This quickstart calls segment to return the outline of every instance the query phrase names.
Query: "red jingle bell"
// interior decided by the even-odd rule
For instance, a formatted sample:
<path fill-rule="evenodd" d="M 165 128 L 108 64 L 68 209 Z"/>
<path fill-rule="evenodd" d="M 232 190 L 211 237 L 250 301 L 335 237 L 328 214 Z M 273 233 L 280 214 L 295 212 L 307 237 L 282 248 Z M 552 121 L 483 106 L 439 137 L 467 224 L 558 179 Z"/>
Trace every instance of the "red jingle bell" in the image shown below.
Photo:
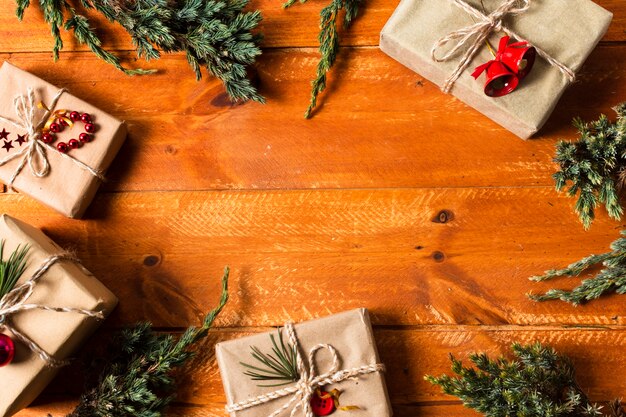
<path fill-rule="evenodd" d="M 524 41 L 508 44 L 510 37 L 506 36 L 501 39 L 499 50 L 498 49 L 499 60 L 514 72 L 520 80 L 527 76 L 531 71 L 536 59 L 536 49 Z"/>
<path fill-rule="evenodd" d="M 487 96 L 494 97 L 500 97 L 510 93 L 519 85 L 519 77 L 505 65 L 501 61 L 493 60 L 478 67 L 472 75 L 474 78 L 478 78 L 482 73 L 486 71 L 487 75 L 484 91 Z"/>
<path fill-rule="evenodd" d="M 331 414 L 335 411 L 336 407 L 334 398 L 330 393 L 323 391 L 318 390 L 312 395 L 310 402 L 311 408 L 313 412 L 316 416 L 321 417 L 327 416 Z"/>
<path fill-rule="evenodd" d="M 14 357 L 15 352 L 15 348 L 13 340 L 8 336 L 4 334 L 0 334 L 0 367 L 6 366 L 11 363 Z"/>

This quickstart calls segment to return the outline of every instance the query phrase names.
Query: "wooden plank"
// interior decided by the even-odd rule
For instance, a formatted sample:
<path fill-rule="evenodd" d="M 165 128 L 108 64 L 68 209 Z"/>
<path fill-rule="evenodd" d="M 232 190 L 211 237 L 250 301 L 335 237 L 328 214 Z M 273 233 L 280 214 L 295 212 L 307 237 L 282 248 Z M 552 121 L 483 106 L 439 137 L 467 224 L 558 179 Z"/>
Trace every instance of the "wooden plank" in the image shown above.
<path fill-rule="evenodd" d="M 57 85 L 69 88 L 76 95 L 127 121 L 130 127 L 130 137 L 110 171 L 107 189 L 113 191 L 225 189 L 428 187 L 552 185 L 554 145 L 559 138 L 576 139 L 570 120 L 576 115 L 591 120 L 626 98 L 626 85 L 620 81 L 626 74 L 626 46 L 613 46 L 596 49 L 579 81 L 568 91 L 540 136 L 530 141 L 522 141 L 454 98 L 443 94 L 434 86 L 415 74 L 375 49 L 355 49 L 343 54 L 338 67 L 342 79 L 333 79 L 331 91 L 322 97 L 322 110 L 311 120 L 303 120 L 302 113 L 308 101 L 308 87 L 316 59 L 312 50 L 279 50 L 264 55 L 258 67 L 261 89 L 270 102 L 265 106 L 254 103 L 231 108 L 218 81 L 208 80 L 198 83 L 190 76 L 179 76 L 189 70 L 183 57 L 169 57 L 154 64 L 164 72 L 150 77 L 127 77 L 87 54 L 77 53 L 53 66 L 46 54 L 19 54 L 2 56 Z"/>
<path fill-rule="evenodd" d="M 537 341 L 550 345 L 571 358 L 578 372 L 578 380 L 581 386 L 594 401 L 603 401 L 618 397 L 626 391 L 626 378 L 607 378 L 607 375 L 624 375 L 626 371 L 622 353 L 626 345 L 626 329 L 578 329 L 554 327 L 528 328 L 499 326 L 495 327 L 438 326 L 405 330 L 376 329 L 375 334 L 382 361 L 387 367 L 386 378 L 392 404 L 400 416 L 416 415 L 416 411 L 427 410 L 431 407 L 438 409 L 434 416 L 453 404 L 452 410 L 464 416 L 473 414 L 460 410 L 454 397 L 446 396 L 422 378 L 426 374 L 450 373 L 449 352 L 464 360 L 471 352 L 484 351 L 492 355 L 508 354 L 511 343 L 515 341 L 526 343 Z M 180 389 L 177 402 L 204 410 L 205 415 L 224 415 L 220 409 L 225 400 L 213 349 L 215 342 L 237 338 L 251 333 L 268 329 L 220 329 L 211 333 L 209 338 L 199 346 L 200 355 L 193 359 L 179 376 Z M 46 395 L 52 400 L 59 395 L 67 397 L 80 390 L 82 370 L 80 363 L 64 370 L 56 382 L 49 387 Z M 99 345 L 104 342 L 95 339 L 91 345 Z M 32 415 L 27 412 L 18 416 L 22 417 Z"/>
<path fill-rule="evenodd" d="M 264 19 L 258 30 L 264 34 L 263 48 L 287 47 L 309 47 L 318 45 L 317 39 L 319 28 L 319 12 L 329 1 L 315 2 L 311 1 L 304 5 L 298 4 L 288 10 L 283 10 L 280 6 L 281 2 L 266 0 L 253 0 L 250 5 L 251 9 L 261 9 Z M 52 49 L 53 42 L 49 34 L 49 30 L 43 21 L 41 11 L 34 6 L 27 10 L 23 22 L 19 23 L 14 14 L 14 2 L 1 2 L 0 7 L 0 27 L 9 28 L 11 35 L 0 37 L 0 52 L 48 51 Z M 368 46 L 378 45 L 380 31 L 393 12 L 398 2 L 386 0 L 371 0 L 366 3 L 352 28 L 341 37 L 343 45 Z M 87 13 L 93 27 L 97 28 L 106 48 L 127 50 L 132 49 L 130 38 L 119 25 L 115 25 L 92 13 Z M 617 42 L 626 40 L 623 28 L 626 23 L 626 7 L 621 0 L 599 0 L 595 1 L 615 14 L 614 21 L 603 41 Z M 64 32 L 63 37 L 67 50 L 86 50 L 84 46 L 78 45 L 71 35 Z"/>
<path fill-rule="evenodd" d="M 289 319 L 297 321 L 358 307 L 371 308 L 376 325 L 450 324 L 626 324 L 626 304 L 621 296 L 610 296 L 578 309 L 558 302 L 532 303 L 524 293 L 555 287 L 572 287 L 577 280 L 563 280 L 548 284 L 531 283 L 526 279 L 551 267 L 564 266 L 588 254 L 606 251 L 610 242 L 617 238 L 620 225 L 602 215 L 591 230 L 585 233 L 571 210 L 572 201 L 547 188 L 471 189 L 334 190 L 266 192 L 170 192 L 101 194 L 89 209 L 86 220 L 66 220 L 22 195 L 10 194 L 0 196 L 0 210 L 43 228 L 56 242 L 76 249 L 86 265 L 122 300 L 112 324 L 132 322 L 148 318 L 158 326 L 182 326 L 201 317 L 217 300 L 220 274 L 225 265 L 232 266 L 232 302 L 220 321 L 222 326 L 279 325 Z"/>

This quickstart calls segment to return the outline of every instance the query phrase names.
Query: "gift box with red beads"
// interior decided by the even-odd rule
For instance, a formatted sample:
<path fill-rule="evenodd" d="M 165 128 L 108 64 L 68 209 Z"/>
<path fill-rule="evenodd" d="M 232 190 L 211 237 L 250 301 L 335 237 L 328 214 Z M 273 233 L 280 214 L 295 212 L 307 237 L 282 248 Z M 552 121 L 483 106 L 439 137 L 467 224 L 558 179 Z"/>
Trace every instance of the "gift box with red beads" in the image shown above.
<path fill-rule="evenodd" d="M 606 32 L 612 19 L 612 14 L 589 0 L 559 0 L 541 1 L 519 0 L 402 0 L 381 32 L 380 47 L 382 51 L 488 117 L 520 137 L 526 139 L 536 133 L 546 122 L 566 88 L 575 81 L 576 75 L 591 52 Z"/>
<path fill-rule="evenodd" d="M 66 359 L 71 357 L 108 314 L 113 310 L 117 303 L 116 297 L 86 270 L 74 256 L 64 251 L 40 230 L 7 215 L 0 215 L 0 258 L 2 263 L 12 263 L 13 269 L 18 271 L 16 284 L 7 287 L 8 268 L 3 268 L 3 283 L 0 287 L 0 381 L 4 381 L 0 390 L 0 417 L 8 417 L 27 406 L 36 398 L 54 377 Z M 22 255 L 22 268 L 14 261 Z"/>
<path fill-rule="evenodd" d="M 358 309 L 319 319 L 296 324 L 288 323 L 272 332 L 257 334 L 217 344 L 216 354 L 228 403 L 226 409 L 232 417 L 247 417 L 272 415 L 297 417 L 339 415 L 359 417 L 388 417 L 392 415 L 384 378 L 385 367 L 379 360 L 367 309 Z"/>
<path fill-rule="evenodd" d="M 3 87 L 3 96 L 0 100 L 0 180 L 8 186 L 26 194 L 69 217 L 77 218 L 81 216 L 94 197 L 107 169 L 120 148 L 126 136 L 126 124 L 65 91 L 4 61 L 0 71 L 0 83 Z"/>

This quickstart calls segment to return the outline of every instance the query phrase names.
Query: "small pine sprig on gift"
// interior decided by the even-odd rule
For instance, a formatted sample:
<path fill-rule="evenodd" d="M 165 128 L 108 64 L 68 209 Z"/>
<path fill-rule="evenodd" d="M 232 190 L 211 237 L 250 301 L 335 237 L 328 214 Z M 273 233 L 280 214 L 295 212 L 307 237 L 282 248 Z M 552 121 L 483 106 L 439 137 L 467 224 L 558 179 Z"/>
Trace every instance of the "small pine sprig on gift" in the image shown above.
<path fill-rule="evenodd" d="M 616 399 L 608 405 L 611 413 L 610 416 L 613 417 L 626 417 L 626 411 L 622 405 L 621 400 Z"/>
<path fill-rule="evenodd" d="M 576 262 L 561 270 L 548 270 L 544 275 L 531 277 L 530 280 L 540 282 L 564 276 L 578 276 L 595 265 L 601 264 L 605 267 L 592 278 L 583 280 L 581 284 L 572 290 L 553 289 L 540 295 L 529 294 L 530 299 L 537 301 L 555 300 L 559 299 L 577 306 L 578 305 L 598 298 L 605 294 L 613 292 L 619 294 L 626 294 L 626 231 L 622 231 L 622 237 L 614 241 L 610 246 L 611 252 L 598 255 L 591 255 Z"/>
<path fill-rule="evenodd" d="M 0 240 L 0 299 L 14 288 L 17 282 L 24 272 L 26 268 L 26 259 L 29 249 L 28 245 L 23 246 L 19 245 L 11 254 L 7 260 L 4 260 L 4 240 Z"/>
<path fill-rule="evenodd" d="M 322 10 L 320 14 L 320 31 L 318 38 L 320 45 L 319 49 L 321 56 L 316 72 L 316 77 L 312 82 L 312 87 L 310 104 L 305 114 L 305 118 L 310 118 L 317 104 L 317 96 L 326 89 L 326 85 L 327 74 L 335 63 L 339 48 L 339 37 L 337 21 L 341 10 L 345 10 L 343 21 L 343 28 L 348 29 L 351 25 L 353 20 L 357 17 L 362 0 L 331 0 L 331 3 Z M 285 8 L 292 6 L 297 0 L 289 0 L 282 6 Z M 300 0 L 302 4 L 308 0 Z"/>
<path fill-rule="evenodd" d="M 94 9 L 112 22 L 120 24 L 130 35 L 138 56 L 148 60 L 160 58 L 162 52 L 185 52 L 187 60 L 199 81 L 202 77 L 201 67 L 223 82 L 227 92 L 233 101 L 253 101 L 264 102 L 264 98 L 260 95 L 247 77 L 247 67 L 253 64 L 261 51 L 258 45 L 261 36 L 251 34 L 262 18 L 259 11 L 243 12 L 249 0 L 81 0 L 81 5 L 86 9 Z M 100 38 L 87 19 L 66 1 L 56 0 L 40 0 L 39 4 L 45 21 L 49 24 L 54 40 L 53 54 L 56 61 L 63 44 L 60 32 L 62 28 L 73 33 L 78 42 L 86 45 L 101 59 L 129 75 L 146 74 L 155 71 L 140 69 L 129 69 L 123 66 L 119 57 L 104 49 Z M 30 0 L 17 0 L 17 18 L 22 19 L 25 11 L 30 5 Z"/>
<path fill-rule="evenodd" d="M 222 280 L 222 293 L 219 305 L 206 316 L 201 327 L 189 327 L 177 341 L 170 335 L 160 334 L 153 331 L 150 324 L 144 323 L 123 331 L 114 339 L 109 348 L 110 352 L 104 360 L 104 364 L 97 379 L 87 386 L 78 406 L 66 417 L 162 417 L 165 408 L 175 396 L 176 381 L 172 373 L 183 365 L 195 354 L 191 349 L 193 345 L 206 336 L 214 321 L 225 305 L 228 299 L 228 290 L 227 286 L 229 271 L 227 267 Z"/>
<path fill-rule="evenodd" d="M 285 343 L 280 329 L 278 329 L 276 339 L 272 333 L 270 336 L 272 347 L 272 354 L 268 354 L 261 352 L 257 347 L 251 346 L 251 356 L 258 362 L 255 366 L 242 362 L 239 363 L 248 369 L 244 374 L 256 381 L 283 381 L 275 384 L 269 384 L 257 385 L 261 387 L 275 387 L 285 385 L 298 380 L 299 376 L 297 365 L 297 354 L 296 347 L 289 343 Z"/>
<path fill-rule="evenodd" d="M 585 228 L 589 228 L 594 219 L 596 206 L 603 203 L 610 217 L 619 220 L 624 212 L 620 203 L 618 192 L 626 183 L 626 103 L 622 103 L 613 109 L 617 112 L 617 121 L 613 123 L 603 114 L 596 122 L 586 123 L 577 118 L 574 123 L 580 134 L 580 139 L 576 142 L 560 141 L 557 146 L 555 161 L 561 169 L 553 175 L 557 190 L 561 191 L 569 184 L 568 194 L 572 197 L 578 195 L 575 210 L 579 216 Z"/>
<path fill-rule="evenodd" d="M 502 357 L 494 360 L 483 353 L 470 355 L 470 359 L 475 367 L 464 367 L 462 362 L 451 355 L 452 369 L 458 377 L 443 375 L 439 377 L 426 376 L 426 380 L 441 387 L 444 393 L 459 397 L 466 406 L 491 417 L 529 416 L 538 417 L 582 417 L 601 416 L 600 407 L 590 402 L 575 381 L 575 369 L 567 357 L 558 354 L 554 349 L 536 343 L 528 345 L 513 344 L 514 361 Z"/>

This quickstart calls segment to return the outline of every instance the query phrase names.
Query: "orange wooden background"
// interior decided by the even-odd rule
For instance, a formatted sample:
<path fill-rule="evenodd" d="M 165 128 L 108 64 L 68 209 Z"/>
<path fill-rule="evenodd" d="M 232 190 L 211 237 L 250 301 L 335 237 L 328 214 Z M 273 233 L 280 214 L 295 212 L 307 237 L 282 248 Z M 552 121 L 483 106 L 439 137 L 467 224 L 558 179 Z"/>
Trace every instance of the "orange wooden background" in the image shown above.
<path fill-rule="evenodd" d="M 66 37 L 66 51 L 56 65 L 51 59 L 52 42 L 37 7 L 28 10 L 24 23 L 16 23 L 13 1 L 0 2 L 0 56 L 129 122 L 130 134 L 103 187 L 83 220 L 68 220 L 20 194 L 1 194 L 0 209 L 42 228 L 59 243 L 75 248 L 85 263 L 120 299 L 122 304 L 86 349 L 104 342 L 115 328 L 150 319 L 160 330 L 176 332 L 200 319 L 217 301 L 222 268 L 232 266 L 231 300 L 199 355 L 181 376 L 182 389 L 171 416 L 223 416 L 224 395 L 213 352 L 214 343 L 281 324 L 287 320 L 305 320 L 358 307 L 370 308 L 381 358 L 388 366 L 388 383 L 396 416 L 476 416 L 423 380 L 423 374 L 449 371 L 448 351 L 462 356 L 478 350 L 496 354 L 506 351 L 512 341 L 549 343 L 571 357 L 579 370 L 580 383 L 593 400 L 602 401 L 626 395 L 626 297 L 612 296 L 578 309 L 558 302 L 534 304 L 523 294 L 547 289 L 549 285 L 530 283 L 527 278 L 548 268 L 564 265 L 590 253 L 604 251 L 625 225 L 609 220 L 602 210 L 592 229 L 585 233 L 572 211 L 573 201 L 553 190 L 551 158 L 558 138 L 576 139 L 570 120 L 577 115 L 591 120 L 626 98 L 626 4 L 621 0 L 597 0 L 616 15 L 613 25 L 541 133 L 530 142 L 519 139 L 378 51 L 378 34 L 398 2 L 369 0 L 351 31 L 345 35 L 340 57 L 319 111 L 311 121 L 302 118 L 317 60 L 316 41 L 319 11 L 325 2 L 314 0 L 286 11 L 276 1 L 252 0 L 263 11 L 264 52 L 256 67 L 260 87 L 269 104 L 230 105 L 220 83 L 210 78 L 196 82 L 182 55 L 171 55 L 149 64 L 134 61 L 125 32 L 95 18 L 108 47 L 117 50 L 131 64 L 160 69 L 158 75 L 130 78 L 118 72 Z M 18 416 L 65 415 L 80 393 L 80 370 L 77 366 L 66 369 L 33 407 Z M 553 284 L 570 288 L 576 281 L 562 280 Z"/>

